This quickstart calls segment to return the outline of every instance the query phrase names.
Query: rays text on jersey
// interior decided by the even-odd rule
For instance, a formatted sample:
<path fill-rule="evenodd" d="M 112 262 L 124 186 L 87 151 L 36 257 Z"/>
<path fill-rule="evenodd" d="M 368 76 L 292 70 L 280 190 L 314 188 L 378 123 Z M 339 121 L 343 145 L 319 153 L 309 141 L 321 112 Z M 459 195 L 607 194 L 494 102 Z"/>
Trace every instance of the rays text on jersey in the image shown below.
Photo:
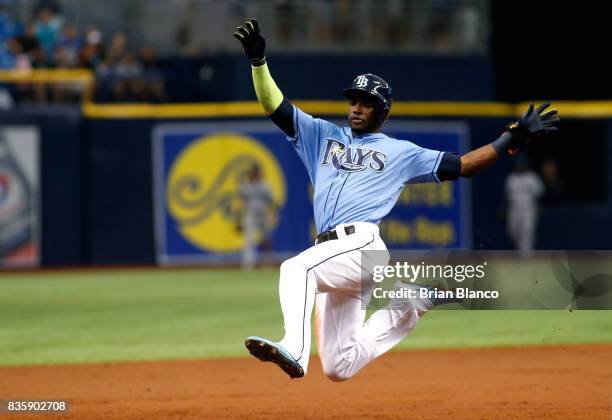
<path fill-rule="evenodd" d="M 387 154 L 376 150 L 356 147 L 347 147 L 341 142 L 337 140 L 328 138 L 321 166 L 326 166 L 331 164 L 336 170 L 346 172 L 358 172 L 369 168 L 375 172 L 384 172 L 385 164 L 387 160 Z"/>

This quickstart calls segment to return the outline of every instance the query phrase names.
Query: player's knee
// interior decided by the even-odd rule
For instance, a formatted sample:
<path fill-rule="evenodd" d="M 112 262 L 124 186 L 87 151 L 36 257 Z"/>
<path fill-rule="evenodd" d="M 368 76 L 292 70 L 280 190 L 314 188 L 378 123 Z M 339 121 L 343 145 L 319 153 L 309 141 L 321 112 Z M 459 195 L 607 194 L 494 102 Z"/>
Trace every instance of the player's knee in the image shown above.
<path fill-rule="evenodd" d="M 349 375 L 347 371 L 343 369 L 339 369 L 335 367 L 327 368 L 324 365 L 323 370 L 323 371 L 326 377 L 332 381 L 337 382 L 342 382 L 347 380 L 353 375 Z"/>
<path fill-rule="evenodd" d="M 323 372 L 328 379 L 335 382 L 341 382 L 346 380 L 353 376 L 351 366 L 353 365 L 343 357 L 339 355 L 336 355 L 332 357 L 325 357 L 325 356 L 321 358 L 322 368 Z"/>

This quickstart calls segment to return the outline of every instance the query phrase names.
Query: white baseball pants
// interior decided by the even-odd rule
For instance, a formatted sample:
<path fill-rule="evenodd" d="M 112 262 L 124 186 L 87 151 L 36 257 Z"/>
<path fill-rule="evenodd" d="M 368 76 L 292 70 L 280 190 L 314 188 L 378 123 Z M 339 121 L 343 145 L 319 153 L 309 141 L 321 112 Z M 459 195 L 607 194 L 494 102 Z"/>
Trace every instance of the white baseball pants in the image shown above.
<path fill-rule="evenodd" d="M 375 254 L 384 256 L 383 265 L 389 261 L 386 247 L 379 235 L 378 227 L 373 224 L 360 222 L 347 224 L 355 226 L 355 233 L 346 236 L 343 224 L 335 228 L 339 238 L 321 243 L 282 263 L 280 273 L 279 294 L 284 319 L 285 335 L 280 342 L 298 361 L 306 372 L 308 367 L 311 339 L 311 314 L 316 300 L 315 322 L 319 353 L 325 375 L 333 381 L 343 381 L 353 376 L 370 362 L 390 349 L 410 333 L 416 325 L 420 312 L 406 305 L 392 306 L 378 310 L 366 320 L 366 307 L 374 284 L 369 269 L 362 273 L 362 251 L 374 250 L 383 251 Z"/>

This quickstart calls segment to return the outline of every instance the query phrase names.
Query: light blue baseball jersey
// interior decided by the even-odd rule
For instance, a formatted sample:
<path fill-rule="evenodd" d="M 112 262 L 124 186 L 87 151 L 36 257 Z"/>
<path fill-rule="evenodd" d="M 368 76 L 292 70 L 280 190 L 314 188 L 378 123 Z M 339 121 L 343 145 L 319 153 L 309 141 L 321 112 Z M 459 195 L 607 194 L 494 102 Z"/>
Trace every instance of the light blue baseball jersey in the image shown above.
<path fill-rule="evenodd" d="M 293 116 L 294 120 L 295 137 L 287 137 L 305 165 L 314 188 L 314 214 L 316 226 L 319 233 L 329 230 L 342 223 L 359 222 L 368 222 L 378 224 L 382 218 L 388 214 L 395 204 L 405 184 L 410 183 L 440 182 L 436 174 L 444 153 L 420 147 L 408 141 L 393 139 L 381 133 L 375 133 L 353 136 L 350 127 L 343 128 L 324 120 L 312 117 L 294 106 Z"/>

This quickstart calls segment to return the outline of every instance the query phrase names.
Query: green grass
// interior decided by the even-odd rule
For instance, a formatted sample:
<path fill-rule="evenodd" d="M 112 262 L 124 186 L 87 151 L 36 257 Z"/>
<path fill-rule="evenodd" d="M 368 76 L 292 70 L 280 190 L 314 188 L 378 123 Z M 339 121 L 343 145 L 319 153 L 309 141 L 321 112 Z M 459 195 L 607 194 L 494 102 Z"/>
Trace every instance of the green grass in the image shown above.
<path fill-rule="evenodd" d="M 245 336 L 255 334 L 278 339 L 283 330 L 277 288 L 278 270 L 266 269 L 249 272 L 237 270 L 150 270 L 117 270 L 2 274 L 0 278 L 0 365 L 15 365 L 137 360 L 200 358 L 231 356 L 245 356 L 243 341 Z M 612 311 L 434 311 L 422 319 L 411 337 L 403 341 L 398 348 L 437 348 L 537 344 L 612 342 Z"/>

